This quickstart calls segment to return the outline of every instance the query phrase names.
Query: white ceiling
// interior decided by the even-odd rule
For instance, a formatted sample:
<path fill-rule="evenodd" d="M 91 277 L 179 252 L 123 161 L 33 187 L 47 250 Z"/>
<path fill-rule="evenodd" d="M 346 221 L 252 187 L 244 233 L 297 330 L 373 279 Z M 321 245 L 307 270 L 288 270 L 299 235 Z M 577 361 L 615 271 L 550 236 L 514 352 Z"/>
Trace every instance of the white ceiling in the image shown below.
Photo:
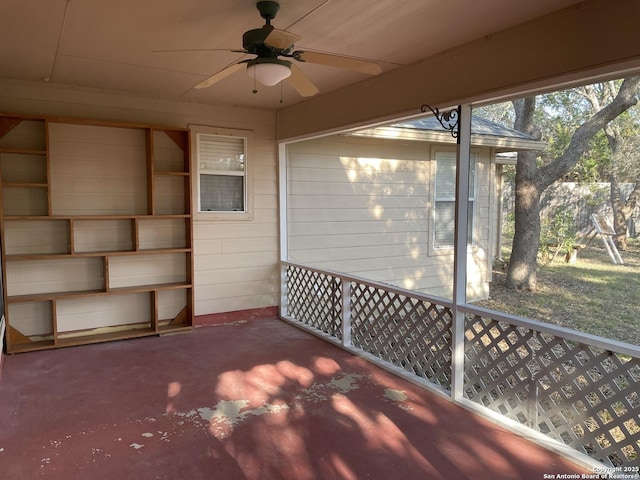
<path fill-rule="evenodd" d="M 3 0 L 0 4 L 0 78 L 51 83 L 126 92 L 168 98 L 186 99 L 215 104 L 277 109 L 304 100 L 289 86 L 265 87 L 258 85 L 258 94 L 253 94 L 253 81 L 241 70 L 207 89 L 195 90 L 193 86 L 244 56 L 223 50 L 242 48 L 242 32 L 265 24 L 252 0 Z M 290 31 L 302 37 L 296 48 L 353 56 L 378 61 L 384 72 L 409 64 L 442 51 L 580 2 L 578 0 L 280 0 L 281 9 L 273 23 L 276 28 Z M 325 66 L 297 63 L 298 67 L 319 87 L 321 94 L 364 79 L 367 75 Z M 157 52 L 157 50 L 224 49 L 220 51 Z"/>

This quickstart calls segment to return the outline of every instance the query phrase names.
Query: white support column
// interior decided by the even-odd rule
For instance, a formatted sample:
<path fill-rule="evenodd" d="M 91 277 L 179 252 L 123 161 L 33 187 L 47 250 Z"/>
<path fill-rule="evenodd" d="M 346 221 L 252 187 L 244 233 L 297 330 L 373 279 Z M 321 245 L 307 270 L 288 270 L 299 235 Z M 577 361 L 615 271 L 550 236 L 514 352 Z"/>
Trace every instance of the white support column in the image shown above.
<path fill-rule="evenodd" d="M 286 144 L 279 142 L 278 149 L 278 171 L 279 211 L 279 234 L 280 260 L 284 261 L 288 260 L 288 245 L 287 212 L 287 165 Z M 286 267 L 281 266 L 280 273 L 280 316 L 284 316 L 288 315 L 287 303 L 287 290 Z"/>
<path fill-rule="evenodd" d="M 351 282 L 347 279 L 343 278 L 341 279 L 342 295 L 342 342 L 345 347 L 352 345 L 351 332 Z"/>
<path fill-rule="evenodd" d="M 456 169 L 456 209 L 455 213 L 454 258 L 453 313 L 452 350 L 452 373 L 451 392 L 453 400 L 461 399 L 464 394 L 464 337 L 465 315 L 458 307 L 466 302 L 467 267 L 468 201 L 469 196 L 471 117 L 471 105 L 461 105 L 459 111 L 458 143 Z"/>

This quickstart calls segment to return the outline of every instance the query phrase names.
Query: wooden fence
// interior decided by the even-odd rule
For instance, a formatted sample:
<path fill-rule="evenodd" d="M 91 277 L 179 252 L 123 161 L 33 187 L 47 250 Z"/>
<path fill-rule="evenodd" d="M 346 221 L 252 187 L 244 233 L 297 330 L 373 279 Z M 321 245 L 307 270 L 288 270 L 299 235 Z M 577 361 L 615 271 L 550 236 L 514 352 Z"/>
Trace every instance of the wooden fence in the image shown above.
<path fill-rule="evenodd" d="M 575 221 L 575 226 L 578 231 L 587 230 L 591 227 L 590 215 L 594 213 L 610 218 L 613 216 L 610 201 L 610 183 L 596 183 L 584 184 L 572 182 L 557 182 L 545 191 L 541 199 L 541 220 L 551 220 L 560 209 L 565 209 L 571 212 Z M 515 197 L 513 184 L 505 184 L 503 205 L 506 213 L 513 212 Z M 629 236 L 637 236 L 640 232 L 640 204 L 634 211 L 628 224 Z M 622 200 L 626 199 L 634 188 L 634 184 L 626 183 L 620 185 Z"/>

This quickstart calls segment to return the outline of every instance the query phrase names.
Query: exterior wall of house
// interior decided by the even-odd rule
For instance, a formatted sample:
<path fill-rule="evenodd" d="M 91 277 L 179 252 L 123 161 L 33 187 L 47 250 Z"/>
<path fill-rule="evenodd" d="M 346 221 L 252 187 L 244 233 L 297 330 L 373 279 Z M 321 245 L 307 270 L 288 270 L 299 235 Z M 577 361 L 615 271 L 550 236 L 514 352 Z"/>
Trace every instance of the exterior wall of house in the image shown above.
<path fill-rule="evenodd" d="M 348 273 L 406 288 L 446 297 L 452 296 L 453 268 L 453 249 L 435 250 L 432 244 L 432 218 L 434 161 L 437 150 L 454 151 L 456 147 L 449 145 L 437 145 L 416 141 L 403 141 L 343 136 L 332 136 L 290 144 L 287 148 L 287 202 L 288 260 L 321 268 Z M 475 299 L 488 295 L 490 237 L 493 231 L 490 218 L 492 193 L 490 148 L 474 149 L 477 156 L 477 194 L 474 224 L 474 246 L 470 249 L 469 296 Z"/>
<path fill-rule="evenodd" d="M 275 116 L 273 112 L 225 107 L 214 107 L 193 102 L 180 102 L 144 97 L 137 97 L 39 84 L 27 84 L 22 82 L 2 81 L 0 85 L 0 112 L 41 115 L 130 123 L 135 123 L 185 128 L 191 125 L 211 126 L 248 131 L 251 135 L 250 156 L 248 160 L 252 184 L 249 188 L 253 193 L 253 206 L 249 218 L 237 220 L 220 220 L 207 213 L 194 213 L 195 315 L 200 316 L 240 310 L 260 309 L 277 305 L 279 300 L 278 194 L 275 131 Z M 101 203 L 100 192 L 106 182 L 123 190 L 120 200 L 126 202 L 130 214 L 132 205 L 145 205 L 146 193 L 129 188 L 144 171 L 134 171 L 119 163 L 115 156 L 105 154 L 123 146 L 113 145 L 105 150 L 104 166 L 111 174 L 107 181 L 96 172 L 95 199 L 95 213 L 99 213 Z M 74 170 L 83 167 L 82 159 L 69 156 L 65 175 L 51 179 L 53 193 L 72 210 L 74 200 L 65 193 L 65 185 L 74 181 Z M 55 129 L 51 131 L 52 154 L 65 156 L 73 146 L 57 144 Z M 130 139 L 125 142 L 145 142 L 143 137 Z M 65 125 L 54 128 L 70 128 Z"/>

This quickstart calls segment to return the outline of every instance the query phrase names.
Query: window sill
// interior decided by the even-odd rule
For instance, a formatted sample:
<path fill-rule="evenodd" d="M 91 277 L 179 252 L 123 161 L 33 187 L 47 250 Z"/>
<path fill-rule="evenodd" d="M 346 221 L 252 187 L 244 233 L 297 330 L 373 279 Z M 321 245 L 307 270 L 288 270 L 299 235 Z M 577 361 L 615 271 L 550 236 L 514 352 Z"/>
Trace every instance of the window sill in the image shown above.
<path fill-rule="evenodd" d="M 435 256 L 454 255 L 454 246 L 440 247 L 436 247 L 430 246 L 428 256 Z M 478 252 L 479 248 L 477 245 L 470 245 L 470 243 L 467 247 L 467 254 L 473 254 Z"/>
<path fill-rule="evenodd" d="M 249 212 L 233 212 L 207 211 L 202 212 L 198 212 L 194 214 L 194 221 L 249 221 L 253 220 L 253 215 Z"/>

